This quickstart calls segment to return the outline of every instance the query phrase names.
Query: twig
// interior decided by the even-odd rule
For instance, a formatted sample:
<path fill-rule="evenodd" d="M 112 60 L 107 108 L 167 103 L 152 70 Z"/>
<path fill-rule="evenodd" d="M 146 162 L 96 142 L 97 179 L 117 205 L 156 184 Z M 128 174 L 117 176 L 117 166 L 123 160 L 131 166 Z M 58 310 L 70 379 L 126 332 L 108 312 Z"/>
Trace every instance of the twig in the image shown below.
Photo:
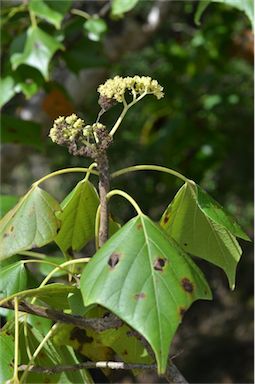
<path fill-rule="evenodd" d="M 172 359 L 169 359 L 166 372 L 164 375 L 164 376 L 167 380 L 169 383 L 180 384 L 188 384 L 188 383 L 176 366 L 171 360 Z"/>
<path fill-rule="evenodd" d="M 71 324 L 80 328 L 91 328 L 98 332 L 103 331 L 107 329 L 114 328 L 118 328 L 124 323 L 112 314 L 103 318 L 85 318 L 81 316 L 66 314 L 62 312 L 54 310 L 50 308 L 43 307 L 28 303 L 24 301 L 19 303 L 19 311 L 36 315 L 53 320 L 53 321 Z M 7 302 L 3 304 L 2 303 L 1 307 L 13 310 L 15 305 L 11 302 Z"/>
<path fill-rule="evenodd" d="M 176 355 L 174 356 L 169 356 L 166 372 L 163 376 L 164 376 L 168 383 L 177 384 L 189 384 L 186 380 L 172 361 L 172 360 Z M 137 331 L 133 330 L 128 332 L 128 335 L 133 336 L 134 336 L 143 344 L 147 351 L 150 356 L 154 359 L 154 353 L 151 347 L 147 341 L 147 340 L 142 337 Z"/>
<path fill-rule="evenodd" d="M 145 369 L 156 370 L 156 364 L 147 365 L 149 364 L 131 364 L 122 362 L 104 361 L 100 361 L 98 362 L 85 362 L 73 365 L 60 365 L 53 367 L 44 367 L 31 365 L 28 370 L 30 372 L 36 372 L 40 373 L 53 374 L 66 371 L 72 371 L 89 368 L 105 368 L 122 370 Z M 27 369 L 27 365 L 19 365 L 19 371 L 23 371 Z"/>
<path fill-rule="evenodd" d="M 99 248 L 107 241 L 108 237 L 108 231 L 109 223 L 108 225 L 109 218 L 109 214 L 107 200 L 107 194 L 110 188 L 109 178 L 110 180 L 109 171 L 109 165 L 107 155 L 105 150 L 98 159 L 96 159 L 98 167 L 99 177 L 99 185 L 100 207 L 100 215 L 99 238 Z"/>

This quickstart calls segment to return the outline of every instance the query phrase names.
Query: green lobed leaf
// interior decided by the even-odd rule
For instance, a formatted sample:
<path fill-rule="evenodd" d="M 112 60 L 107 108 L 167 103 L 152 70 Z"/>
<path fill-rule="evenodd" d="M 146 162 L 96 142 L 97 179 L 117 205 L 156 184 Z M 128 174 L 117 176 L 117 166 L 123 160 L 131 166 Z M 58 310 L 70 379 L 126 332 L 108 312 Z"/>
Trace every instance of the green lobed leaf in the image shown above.
<path fill-rule="evenodd" d="M 1 132 L 1 139 L 3 143 L 17 143 L 29 146 L 38 149 L 36 150 L 41 150 L 42 148 L 41 129 L 41 125 L 33 121 L 23 120 L 16 117 L 5 114 L 2 114 L 1 119 L 2 117 L 1 123 L 2 121 Z"/>
<path fill-rule="evenodd" d="M 52 24 L 58 29 L 60 28 L 62 19 L 63 19 L 63 15 L 55 10 L 48 6 L 46 2 L 42 0 L 30 0 L 28 4 L 30 11 L 34 12 L 35 15 L 43 19 Z"/>
<path fill-rule="evenodd" d="M 1 267 L 0 272 L 0 297 L 3 298 L 7 297 L 15 293 L 19 292 L 23 290 L 27 287 L 27 275 L 25 267 L 23 262 L 22 261 L 18 261 L 18 262 L 8 265 L 4 267 Z"/>
<path fill-rule="evenodd" d="M 14 70 L 21 64 L 26 64 L 31 66 L 39 70 L 47 81 L 49 77 L 49 65 L 50 61 L 57 50 L 65 48 L 56 39 L 38 27 L 30 27 L 27 31 L 26 35 L 26 39 L 25 46 L 23 52 L 19 53 L 13 53 L 11 56 L 11 63 Z"/>
<path fill-rule="evenodd" d="M 138 2 L 138 0 L 113 0 L 111 4 L 112 14 L 113 16 L 121 15 L 124 13 L 129 11 L 135 7 Z"/>
<path fill-rule="evenodd" d="M 0 260 L 11 256 L 20 251 L 42 246 L 52 241 L 55 237 L 60 224 L 55 215 L 56 211 L 60 210 L 60 207 L 57 201 L 45 191 L 38 187 L 33 187 L 19 202 L 15 207 L 4 216 L 0 222 Z"/>
<path fill-rule="evenodd" d="M 164 213 L 161 219 L 160 223 L 166 232 L 180 244 L 183 249 L 191 254 L 206 260 L 222 268 L 225 272 L 228 278 L 230 286 L 233 290 L 235 283 L 235 277 L 236 267 L 242 252 L 240 247 L 235 237 L 236 236 L 247 238 L 243 231 L 230 215 L 224 212 L 220 205 L 213 200 L 210 196 L 193 182 L 189 182 L 184 184 Z"/>
<path fill-rule="evenodd" d="M 98 195 L 93 185 L 89 181 L 81 180 L 64 200 L 61 205 L 62 210 L 59 214 L 58 217 L 61 222 L 60 230 L 55 240 L 59 247 L 65 252 L 71 247 L 73 250 L 78 251 L 89 241 L 95 237 L 95 220 L 97 208 L 99 204 L 99 200 Z"/>
<path fill-rule="evenodd" d="M 139 215 L 127 223 L 114 235 L 103 246 L 95 255 L 84 269 L 81 278 L 80 285 L 85 305 L 98 304 L 110 310 L 145 337 L 153 349 L 157 361 L 159 375 L 165 372 L 170 344 L 184 313 L 196 299 L 211 299 L 210 289 L 201 272 L 190 259 L 173 240 L 167 238 L 164 232 L 146 216 Z"/>
<path fill-rule="evenodd" d="M 0 81 L 0 87 L 1 91 L 0 96 L 0 108 L 5 104 L 16 94 L 15 85 L 14 79 L 10 76 L 6 76 L 8 77 L 1 78 Z"/>
<path fill-rule="evenodd" d="M 15 195 L 0 195 L 0 217 L 3 217 L 17 202 L 19 198 Z"/>
<path fill-rule="evenodd" d="M 0 334 L 0 357 L 1 355 L 0 364 L 0 382 L 5 384 L 8 380 L 12 378 L 13 374 L 13 370 L 12 365 L 13 367 L 14 349 L 14 337 L 11 335 L 9 335 L 2 331 Z"/>

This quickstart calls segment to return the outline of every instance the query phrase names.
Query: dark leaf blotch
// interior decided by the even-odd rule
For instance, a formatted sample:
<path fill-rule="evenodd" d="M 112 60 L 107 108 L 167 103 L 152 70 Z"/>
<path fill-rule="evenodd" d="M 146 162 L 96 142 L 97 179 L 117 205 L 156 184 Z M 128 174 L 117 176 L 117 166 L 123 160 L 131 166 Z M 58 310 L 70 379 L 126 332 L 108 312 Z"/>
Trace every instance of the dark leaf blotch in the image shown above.
<path fill-rule="evenodd" d="M 160 257 L 159 257 L 154 261 L 153 266 L 154 270 L 162 272 L 164 267 L 165 267 L 167 260 L 167 259 Z"/>
<path fill-rule="evenodd" d="M 181 281 L 181 284 L 185 291 L 189 293 L 192 293 L 194 289 L 194 286 L 192 282 L 187 278 L 183 278 Z"/>
<path fill-rule="evenodd" d="M 70 336 L 70 340 L 76 340 L 81 344 L 88 343 L 92 343 L 94 338 L 87 336 L 86 331 L 77 327 L 75 327 L 71 332 Z"/>
<path fill-rule="evenodd" d="M 169 220 L 169 216 L 167 215 L 166 214 L 163 220 L 164 224 L 168 224 L 167 223 Z"/>
<path fill-rule="evenodd" d="M 140 292 L 140 293 L 135 294 L 135 300 L 139 300 L 144 299 L 146 298 L 146 294 L 144 292 Z"/>

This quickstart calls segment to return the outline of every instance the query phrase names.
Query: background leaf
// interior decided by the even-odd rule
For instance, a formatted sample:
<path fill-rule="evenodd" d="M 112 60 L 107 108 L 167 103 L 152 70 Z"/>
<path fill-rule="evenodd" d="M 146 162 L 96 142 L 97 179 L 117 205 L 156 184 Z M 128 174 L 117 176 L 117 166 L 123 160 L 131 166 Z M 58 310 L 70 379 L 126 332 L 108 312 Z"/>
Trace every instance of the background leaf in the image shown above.
<path fill-rule="evenodd" d="M 184 313 L 194 301 L 200 298 L 211 299 L 210 290 L 201 272 L 176 244 L 172 241 L 167 239 L 165 235 L 148 217 L 142 215 L 134 218 L 126 224 L 112 237 L 103 246 L 95 255 L 84 269 L 80 284 L 85 305 L 99 304 L 110 310 L 145 337 L 151 346 L 156 356 L 159 374 L 165 371 L 171 341 Z"/>
<path fill-rule="evenodd" d="M 7 297 L 13 294 L 23 290 L 27 287 L 27 276 L 25 267 L 23 261 L 19 261 L 15 263 L 1 268 L 0 271 L 0 296 L 3 298 Z"/>
<path fill-rule="evenodd" d="M 57 40 L 47 33 L 38 27 L 30 27 L 27 31 L 26 37 L 26 41 L 23 53 L 15 53 L 11 56 L 11 60 L 12 66 L 14 70 L 21 64 L 26 64 L 31 66 L 39 70 L 47 81 L 49 77 L 49 64 L 51 59 L 57 50 L 64 48 Z"/>
<path fill-rule="evenodd" d="M 0 86 L 1 90 L 0 99 L 0 108 L 5 104 L 14 96 L 16 92 L 15 88 L 15 84 L 13 78 L 10 76 L 6 76 L 8 77 L 2 78 L 0 80 Z"/>
<path fill-rule="evenodd" d="M 198 5 L 195 15 L 195 22 L 198 26 L 200 24 L 200 20 L 203 13 L 210 3 L 222 3 L 238 9 L 244 12 L 249 19 L 253 29 L 254 27 L 254 5 L 253 0 L 202 0 Z"/>
<path fill-rule="evenodd" d="M 37 16 L 44 19 L 55 26 L 58 30 L 60 28 L 63 15 L 55 10 L 48 6 L 46 2 L 42 0 L 30 0 L 28 4 L 30 10 L 34 12 L 36 16 Z"/>
<path fill-rule="evenodd" d="M 242 252 L 238 243 L 232 233 L 237 234 L 242 237 L 246 236 L 235 221 L 221 209 L 221 207 L 215 202 L 200 188 L 193 183 L 187 183 L 179 190 L 174 199 L 164 213 L 160 222 L 161 226 L 165 229 L 167 233 L 177 241 L 183 249 L 191 254 L 202 258 L 222 268 L 228 276 L 230 286 L 233 290 L 235 283 L 235 276 L 236 266 L 240 258 Z"/>
<path fill-rule="evenodd" d="M 40 247 L 52 241 L 55 237 L 59 226 L 59 222 L 54 213 L 61 209 L 57 201 L 45 191 L 38 187 L 35 187 L 30 190 L 19 202 L 15 207 L 4 216 L 0 222 L 0 238 L 1 242 L 0 247 L 0 258 L 6 258 L 18 252 L 36 247 Z"/>
<path fill-rule="evenodd" d="M 126 12 L 130 11 L 131 9 L 135 7 L 138 2 L 138 0 L 113 0 L 111 4 L 112 9 L 112 13 L 114 16 L 121 15 Z"/>
<path fill-rule="evenodd" d="M 18 196 L 12 195 L 0 195 L 0 217 L 3 217 L 17 202 L 19 198 Z"/>
<path fill-rule="evenodd" d="M 17 143 L 30 146 L 38 150 L 42 150 L 41 129 L 41 125 L 33 121 L 23 120 L 11 115 L 2 114 L 2 118 L 1 137 L 3 143 Z"/>
<path fill-rule="evenodd" d="M 11 378 L 13 374 L 13 370 L 12 365 L 13 365 L 14 347 L 14 337 L 3 332 L 1 332 L 0 335 L 0 353 L 1 357 L 0 362 L 0 382 L 5 384 L 7 380 Z"/>
<path fill-rule="evenodd" d="M 58 217 L 61 222 L 60 230 L 55 240 L 59 247 L 64 251 L 68 250 L 70 247 L 74 250 L 78 251 L 90 240 L 94 238 L 95 234 L 95 219 L 97 208 L 99 204 L 99 199 L 96 191 L 93 185 L 88 181 L 83 180 L 78 183 L 74 189 L 64 200 L 61 205 L 62 210 Z"/>
<path fill-rule="evenodd" d="M 95 41 L 99 41 L 104 33 L 107 31 L 107 26 L 106 22 L 102 19 L 98 17 L 92 17 L 86 21 L 84 24 L 84 28 L 90 33 L 88 35 L 91 40 Z"/>

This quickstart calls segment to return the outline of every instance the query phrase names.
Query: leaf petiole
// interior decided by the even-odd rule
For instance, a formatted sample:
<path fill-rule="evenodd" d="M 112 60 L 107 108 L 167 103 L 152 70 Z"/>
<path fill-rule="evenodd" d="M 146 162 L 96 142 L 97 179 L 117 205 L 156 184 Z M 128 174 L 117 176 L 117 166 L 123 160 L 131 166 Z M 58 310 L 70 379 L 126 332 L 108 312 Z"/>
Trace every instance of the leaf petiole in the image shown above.
<path fill-rule="evenodd" d="M 15 321 L 15 344 L 14 363 L 14 370 L 12 382 L 16 384 L 17 383 L 19 383 L 18 374 L 18 369 L 19 351 L 19 308 L 18 298 L 16 296 L 14 299 Z"/>
<path fill-rule="evenodd" d="M 67 173 L 84 172 L 89 172 L 95 175 L 98 175 L 98 172 L 88 168 L 82 167 L 75 167 L 73 168 L 67 168 L 56 171 L 53 172 L 43 177 L 37 181 L 32 184 L 32 188 L 35 187 L 36 187 L 43 182 L 53 177 L 63 174 Z"/>
<path fill-rule="evenodd" d="M 112 178 L 118 177 L 127 173 L 138 171 L 155 171 L 162 172 L 173 175 L 182 180 L 185 182 L 189 182 L 192 180 L 190 180 L 183 175 L 176 171 L 166 167 L 155 165 L 134 165 L 136 166 L 127 167 L 112 173 L 111 175 L 111 179 Z"/>
<path fill-rule="evenodd" d="M 107 195 L 107 199 L 109 199 L 113 196 L 115 195 L 119 195 L 123 197 L 130 202 L 131 205 L 133 205 L 134 209 L 137 211 L 138 215 L 143 215 L 143 214 L 139 206 L 133 198 L 127 193 L 121 190 L 116 190 L 118 189 L 110 191 Z"/>

